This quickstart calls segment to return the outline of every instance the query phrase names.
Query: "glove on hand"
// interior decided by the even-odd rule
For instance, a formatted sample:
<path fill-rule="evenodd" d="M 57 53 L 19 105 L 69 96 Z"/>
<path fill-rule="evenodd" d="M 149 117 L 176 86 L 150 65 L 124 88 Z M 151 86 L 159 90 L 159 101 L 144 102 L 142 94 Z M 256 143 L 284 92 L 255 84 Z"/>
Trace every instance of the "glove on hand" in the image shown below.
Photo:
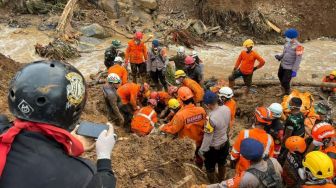
<path fill-rule="evenodd" d="M 97 159 L 110 159 L 111 157 L 112 150 L 115 144 L 114 130 L 113 125 L 108 123 L 109 127 L 109 128 L 108 132 L 107 130 L 102 131 L 99 136 L 96 143 L 96 149 Z"/>
<path fill-rule="evenodd" d="M 297 72 L 296 71 L 292 71 L 291 77 L 293 78 L 297 76 Z"/>

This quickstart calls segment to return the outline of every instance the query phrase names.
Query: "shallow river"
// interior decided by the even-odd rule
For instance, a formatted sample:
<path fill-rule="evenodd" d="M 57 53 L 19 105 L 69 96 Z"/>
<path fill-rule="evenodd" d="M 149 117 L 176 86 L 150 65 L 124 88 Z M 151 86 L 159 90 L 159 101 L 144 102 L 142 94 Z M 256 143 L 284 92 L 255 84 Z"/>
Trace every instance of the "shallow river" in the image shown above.
<path fill-rule="evenodd" d="M 34 46 L 37 43 L 46 44 L 52 40 L 51 33 L 38 31 L 36 28 L 15 29 L 0 25 L 0 53 L 2 53 L 21 63 L 27 63 L 36 60 L 43 59 L 35 53 Z M 336 68 L 336 40 L 315 40 L 303 44 L 305 48 L 304 55 L 300 70 L 296 79 L 314 81 L 311 75 L 316 74 L 315 80 L 320 80 L 323 75 Z M 236 59 L 243 48 L 239 46 L 233 46 L 224 42 L 210 44 L 213 46 L 218 46 L 223 49 L 213 48 L 210 49 L 200 48 L 195 49 L 198 51 L 201 58 L 205 63 L 205 67 L 206 77 L 215 76 L 221 78 L 226 78 L 232 70 Z M 257 71 L 255 75 L 255 79 L 276 79 L 277 71 L 279 64 L 274 58 L 274 55 L 282 51 L 282 45 L 256 45 L 255 50 L 266 60 L 266 64 L 262 69 Z M 87 53 L 82 53 L 82 57 L 68 61 L 81 70 L 85 76 L 104 68 L 103 61 L 104 55 L 103 57 L 104 50 Z M 112 38 L 109 38 L 102 41 L 98 45 L 94 46 L 94 49 L 104 49 L 110 45 Z M 177 46 L 170 46 L 169 50 L 169 54 L 173 55 L 176 50 Z M 125 45 L 127 40 L 119 38 L 117 38 L 122 40 Z M 191 53 L 191 51 L 187 49 L 187 53 Z"/>

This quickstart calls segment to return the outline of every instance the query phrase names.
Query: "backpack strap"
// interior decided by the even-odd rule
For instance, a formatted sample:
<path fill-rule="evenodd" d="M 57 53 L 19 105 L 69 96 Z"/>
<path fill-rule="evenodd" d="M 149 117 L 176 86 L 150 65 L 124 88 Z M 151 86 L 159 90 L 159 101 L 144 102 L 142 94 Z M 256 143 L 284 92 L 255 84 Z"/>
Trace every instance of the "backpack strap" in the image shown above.
<path fill-rule="evenodd" d="M 260 182 L 261 183 L 265 186 L 264 187 L 270 188 L 273 187 L 282 187 L 280 180 L 275 171 L 274 166 L 271 160 L 269 158 L 267 161 L 267 171 L 265 172 L 263 172 L 255 168 L 250 168 L 247 170 L 246 171 L 252 174 L 256 177 L 257 177 Z"/>

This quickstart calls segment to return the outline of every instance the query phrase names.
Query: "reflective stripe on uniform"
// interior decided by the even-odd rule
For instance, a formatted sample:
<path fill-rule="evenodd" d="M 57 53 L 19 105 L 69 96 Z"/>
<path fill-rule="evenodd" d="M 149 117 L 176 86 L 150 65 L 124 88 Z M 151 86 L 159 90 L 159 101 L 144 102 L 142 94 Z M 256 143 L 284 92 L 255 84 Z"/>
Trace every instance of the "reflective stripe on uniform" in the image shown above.
<path fill-rule="evenodd" d="M 244 130 L 244 139 L 249 138 L 249 130 Z"/>
<path fill-rule="evenodd" d="M 153 109 L 149 115 L 148 115 L 141 113 L 141 110 L 136 114 L 143 117 L 150 121 L 151 126 L 154 127 L 154 122 L 151 120 L 153 119 L 151 119 L 155 112 Z"/>
<path fill-rule="evenodd" d="M 269 155 L 271 143 L 272 143 L 272 138 L 268 133 L 267 136 L 268 140 L 267 138 L 267 144 L 263 155 L 265 156 Z"/>

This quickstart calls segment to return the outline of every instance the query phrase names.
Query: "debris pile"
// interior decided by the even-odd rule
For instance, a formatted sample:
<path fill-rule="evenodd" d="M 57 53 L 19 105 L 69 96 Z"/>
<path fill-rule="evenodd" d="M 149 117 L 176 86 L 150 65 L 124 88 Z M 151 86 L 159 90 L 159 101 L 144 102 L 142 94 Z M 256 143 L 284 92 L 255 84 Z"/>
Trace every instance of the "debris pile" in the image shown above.
<path fill-rule="evenodd" d="M 171 140 L 171 138 L 166 138 L 162 136 L 155 135 L 144 137 L 139 137 L 135 135 L 131 135 L 127 137 L 119 137 L 112 156 L 113 168 L 117 177 L 117 187 L 121 188 L 125 187 L 189 187 L 193 184 L 207 182 L 206 174 L 193 165 L 192 163 L 196 147 L 193 141 L 189 139 L 179 139 Z M 88 152 L 84 157 L 95 160 L 94 156 L 95 156 L 94 152 Z"/>
<path fill-rule="evenodd" d="M 79 51 L 75 48 L 71 46 L 66 42 L 60 39 L 55 39 L 54 41 L 45 46 L 42 46 L 42 45 L 38 43 L 35 45 L 35 49 L 36 53 L 43 57 L 54 60 L 64 60 L 73 58 L 80 57 L 80 55 Z"/>

